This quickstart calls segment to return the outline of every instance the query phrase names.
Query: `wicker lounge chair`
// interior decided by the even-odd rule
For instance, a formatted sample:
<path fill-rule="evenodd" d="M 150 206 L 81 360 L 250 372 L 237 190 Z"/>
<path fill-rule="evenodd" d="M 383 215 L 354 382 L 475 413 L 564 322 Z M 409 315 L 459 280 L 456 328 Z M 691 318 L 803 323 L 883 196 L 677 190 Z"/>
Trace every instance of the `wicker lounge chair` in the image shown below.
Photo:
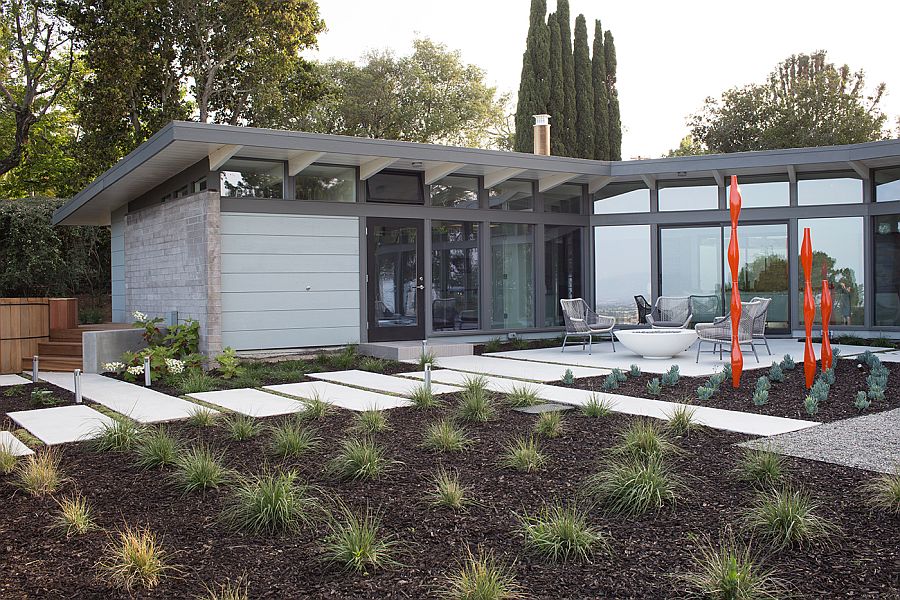
<path fill-rule="evenodd" d="M 732 340 L 731 321 L 729 316 L 717 318 L 713 323 L 700 323 L 696 325 L 695 330 L 698 336 L 696 363 L 699 362 L 701 347 L 704 342 L 713 344 L 712 352 L 718 347 L 720 361 L 723 356 L 724 346 L 728 345 L 730 352 Z M 753 326 L 755 321 L 764 311 L 763 304 L 758 301 L 742 302 L 742 309 L 738 329 L 738 340 L 740 345 L 749 345 L 758 364 L 759 360 L 753 341 Z"/>
<path fill-rule="evenodd" d="M 675 297 L 659 296 L 656 301 L 651 312 L 647 317 L 647 322 L 654 328 L 687 328 L 692 318 L 691 305 L 690 297 Z"/>
<path fill-rule="evenodd" d="M 583 350 L 587 339 L 588 354 L 591 354 L 593 336 L 609 335 L 614 353 L 616 351 L 613 330 L 615 326 L 615 318 L 613 317 L 599 315 L 590 309 L 585 301 L 579 297 L 575 299 L 562 299 L 560 302 L 565 322 L 565 334 L 561 351 L 565 350 L 568 337 L 581 337 Z"/>

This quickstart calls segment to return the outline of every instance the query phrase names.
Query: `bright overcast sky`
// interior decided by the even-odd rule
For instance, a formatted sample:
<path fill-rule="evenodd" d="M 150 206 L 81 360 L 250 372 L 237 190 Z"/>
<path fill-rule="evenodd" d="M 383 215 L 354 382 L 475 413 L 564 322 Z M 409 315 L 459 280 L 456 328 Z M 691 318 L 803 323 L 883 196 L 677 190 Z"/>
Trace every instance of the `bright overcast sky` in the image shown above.
<path fill-rule="evenodd" d="M 594 19 L 599 18 L 615 37 L 618 60 L 618 82 L 623 128 L 623 157 L 658 157 L 677 144 L 687 132 L 685 117 L 700 108 L 706 96 L 717 96 L 728 87 L 762 81 L 778 62 L 791 54 L 827 49 L 830 60 L 866 70 L 869 89 L 882 80 L 889 90 L 882 104 L 895 130 L 900 110 L 900 40 L 896 29 L 900 16 L 900 2 L 887 0 L 818 0 L 761 0 L 737 3 L 705 0 L 678 2 L 657 0 L 610 2 L 570 0 L 572 19 L 584 12 L 592 36 Z M 378 1 L 318 0 L 328 31 L 320 36 L 318 58 L 357 59 L 367 49 L 389 47 L 402 54 L 410 52 L 412 40 L 419 34 L 460 50 L 465 61 L 484 68 L 488 81 L 503 91 L 517 92 L 531 3 L 527 0 L 384 0 Z M 555 0 L 548 0 L 548 10 L 555 10 Z"/>

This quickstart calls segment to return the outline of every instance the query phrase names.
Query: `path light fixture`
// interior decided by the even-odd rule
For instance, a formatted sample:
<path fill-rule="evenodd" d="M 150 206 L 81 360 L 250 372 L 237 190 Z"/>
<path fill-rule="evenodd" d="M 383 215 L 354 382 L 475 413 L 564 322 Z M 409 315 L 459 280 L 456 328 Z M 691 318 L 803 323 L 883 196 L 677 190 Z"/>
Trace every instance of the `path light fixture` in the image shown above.
<path fill-rule="evenodd" d="M 81 379 L 82 371 L 79 369 L 75 369 L 73 373 L 74 379 L 74 388 L 75 400 L 76 404 L 82 404 L 82 396 Z"/>
<path fill-rule="evenodd" d="M 743 358 L 740 346 L 739 327 L 742 309 L 738 283 L 739 279 L 738 274 L 740 254 L 737 230 L 742 201 L 738 183 L 737 176 L 732 175 L 731 179 L 729 204 L 731 223 L 731 236 L 728 251 L 728 259 L 732 278 L 730 309 L 732 330 L 731 341 L 732 384 L 735 389 L 739 388 L 743 365 Z"/>
<path fill-rule="evenodd" d="M 151 387 L 151 360 L 149 356 L 144 356 L 144 381 L 145 387 Z"/>
<path fill-rule="evenodd" d="M 39 363 L 39 356 L 34 354 L 32 364 L 32 383 L 38 383 Z"/>
<path fill-rule="evenodd" d="M 431 364 L 427 362 L 424 366 L 424 384 L 426 391 L 431 392 Z"/>

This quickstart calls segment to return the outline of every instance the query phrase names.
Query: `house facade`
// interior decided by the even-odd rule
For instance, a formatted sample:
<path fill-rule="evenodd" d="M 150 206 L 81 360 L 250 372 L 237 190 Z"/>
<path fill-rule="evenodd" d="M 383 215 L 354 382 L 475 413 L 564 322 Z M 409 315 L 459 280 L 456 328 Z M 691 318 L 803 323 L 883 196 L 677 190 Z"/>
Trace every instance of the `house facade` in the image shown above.
<path fill-rule="evenodd" d="M 529 336 L 555 334 L 562 326 L 559 298 L 581 297 L 624 327 L 637 323 L 636 294 L 651 301 L 661 295 L 694 297 L 695 321 L 709 320 L 726 310 L 729 178 L 737 174 L 742 194 L 740 287 L 743 295 L 772 297 L 767 324 L 774 335 L 802 330 L 799 244 L 804 228 L 810 227 L 814 251 L 814 289 L 820 290 L 824 279 L 835 292 L 834 330 L 900 337 L 900 139 L 844 146 L 613 162 L 173 121 L 58 210 L 53 224 L 111 225 L 113 318 L 127 322 L 133 310 L 174 318 L 194 318 L 201 322 L 204 351 L 215 353 L 227 346 L 240 350 L 313 347 L 372 341 L 411 340 L 462 335 L 485 339 L 512 333 Z"/>

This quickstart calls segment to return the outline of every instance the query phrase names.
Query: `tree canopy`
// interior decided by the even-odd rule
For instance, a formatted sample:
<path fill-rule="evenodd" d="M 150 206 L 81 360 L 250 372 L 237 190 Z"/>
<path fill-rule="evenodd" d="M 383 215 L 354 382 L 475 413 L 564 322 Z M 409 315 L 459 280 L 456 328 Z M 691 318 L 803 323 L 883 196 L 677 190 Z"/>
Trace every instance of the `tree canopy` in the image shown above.
<path fill-rule="evenodd" d="M 826 52 L 822 50 L 809 54 L 792 55 L 777 65 L 764 83 L 733 88 L 724 92 L 720 98 L 707 98 L 703 107 L 699 112 L 689 117 L 691 143 L 680 147 L 675 153 L 732 152 L 847 144 L 878 140 L 887 137 L 886 118 L 879 106 L 885 90 L 884 82 L 876 85 L 873 90 L 867 91 L 864 71 L 852 71 L 848 65 L 837 66 L 827 60 Z"/>

